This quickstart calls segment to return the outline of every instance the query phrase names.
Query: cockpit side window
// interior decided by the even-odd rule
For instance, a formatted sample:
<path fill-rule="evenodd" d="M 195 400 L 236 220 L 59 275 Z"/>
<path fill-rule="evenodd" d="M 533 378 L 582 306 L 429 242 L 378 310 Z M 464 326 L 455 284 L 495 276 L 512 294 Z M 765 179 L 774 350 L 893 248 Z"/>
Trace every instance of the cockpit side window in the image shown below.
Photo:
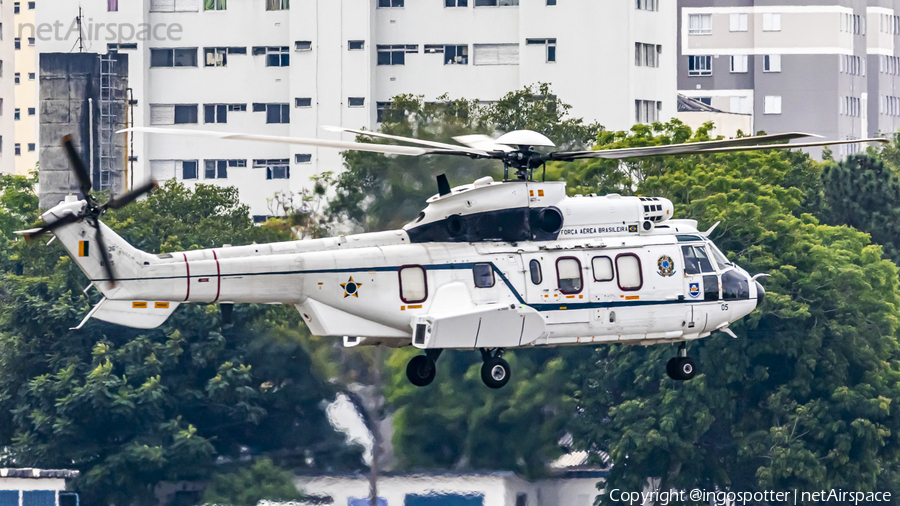
<path fill-rule="evenodd" d="M 473 266 L 474 283 L 477 288 L 490 288 L 494 286 L 495 280 L 491 264 L 485 263 L 478 263 Z"/>
<path fill-rule="evenodd" d="M 699 261 L 694 253 L 694 250 L 692 246 L 682 246 L 685 268 L 685 274 L 691 275 L 700 273 L 700 266 Z"/>
<path fill-rule="evenodd" d="M 557 259 L 557 269 L 559 290 L 564 294 L 576 294 L 581 292 L 583 287 L 583 282 L 581 264 L 577 258 L 571 257 L 565 257 Z"/>
<path fill-rule="evenodd" d="M 722 294 L 724 300 L 744 300 L 750 298 L 749 289 L 749 280 L 744 276 L 733 270 L 725 272 L 722 276 Z"/>
<path fill-rule="evenodd" d="M 707 273 L 716 272 L 713 268 L 707 253 L 705 249 L 701 246 L 695 246 L 694 248 L 696 256 L 702 272 Z"/>
<path fill-rule="evenodd" d="M 728 267 L 733 265 L 724 255 L 711 241 L 708 245 L 714 259 L 720 270 L 724 270 Z"/>

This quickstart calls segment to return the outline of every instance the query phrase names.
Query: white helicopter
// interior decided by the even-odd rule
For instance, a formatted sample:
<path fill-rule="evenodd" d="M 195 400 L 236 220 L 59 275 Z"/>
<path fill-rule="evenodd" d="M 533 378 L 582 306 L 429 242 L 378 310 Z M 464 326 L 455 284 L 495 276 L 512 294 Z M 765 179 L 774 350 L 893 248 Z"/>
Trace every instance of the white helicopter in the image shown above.
<path fill-rule="evenodd" d="M 406 374 L 413 384 L 424 387 L 435 379 L 435 363 L 443 349 L 480 350 L 483 358 L 482 379 L 488 387 L 501 388 L 512 376 L 502 353 L 511 348 L 620 342 L 634 344 L 680 343 L 679 353 L 667 363 L 667 375 L 676 380 L 688 380 L 698 372 L 695 361 L 686 355 L 686 343 L 720 330 L 734 336 L 728 325 L 760 306 L 766 293 L 757 278 L 727 259 L 708 237 L 714 228 L 700 232 L 695 220 L 673 219 L 673 202 L 663 198 L 612 195 L 567 197 L 565 182 L 534 181 L 532 174 L 547 162 L 595 158 L 618 159 L 648 156 L 791 148 L 887 141 L 883 139 L 760 145 L 810 136 L 793 133 L 640 148 L 540 153 L 533 148 L 555 146 L 547 137 L 532 131 L 513 131 L 496 139 L 477 135 L 456 138 L 460 146 L 349 129 L 335 129 L 424 147 L 147 128 L 134 128 L 139 132 L 309 145 L 409 156 L 450 155 L 503 160 L 506 173 L 515 168 L 517 179 L 498 182 L 489 177 L 452 189 L 444 176 L 437 177 L 438 192 L 414 221 L 399 230 L 318 239 L 150 255 L 133 247 L 99 220 L 107 209 L 119 209 L 153 189 L 153 182 L 101 205 L 91 196 L 91 180 L 69 136 L 63 142 L 81 186 L 83 201 L 73 196 L 43 214 L 44 227 L 20 232 L 30 239 L 52 231 L 103 297 L 76 329 L 92 318 L 136 328 L 157 328 L 183 303 L 220 303 L 227 322 L 233 303 L 283 303 L 295 306 L 314 335 L 343 337 L 345 346 L 414 346 L 425 352 L 409 361 Z"/>

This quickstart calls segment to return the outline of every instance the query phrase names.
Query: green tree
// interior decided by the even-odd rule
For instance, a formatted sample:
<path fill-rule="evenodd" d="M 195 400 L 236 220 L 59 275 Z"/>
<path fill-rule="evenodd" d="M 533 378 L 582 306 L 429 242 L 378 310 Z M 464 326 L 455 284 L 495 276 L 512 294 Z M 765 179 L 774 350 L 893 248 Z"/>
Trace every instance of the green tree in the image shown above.
<path fill-rule="evenodd" d="M 825 222 L 835 225 L 846 225 L 870 234 L 873 242 L 882 245 L 885 256 L 896 263 L 900 262 L 900 191 L 900 180 L 881 160 L 865 155 L 851 155 L 845 160 L 827 165 L 823 176 L 825 204 L 823 212 Z"/>
<path fill-rule="evenodd" d="M 0 342 L 0 443 L 4 446 L 3 465 L 76 468 L 83 472 L 75 484 L 87 502 L 101 504 L 153 503 L 153 486 L 162 480 L 205 479 L 217 458 L 236 459 L 246 453 L 268 455 L 285 466 L 329 469 L 357 466 L 360 450 L 343 447 L 343 437 L 333 430 L 320 406 L 335 395 L 335 387 L 315 377 L 309 356 L 304 352 L 304 327 L 292 308 L 260 305 L 238 306 L 233 325 L 224 325 L 216 305 L 182 305 L 162 328 L 143 332 L 91 320 L 81 331 L 70 330 L 100 297 L 82 290 L 88 281 L 59 245 L 10 239 L 9 232 L 37 219 L 37 199 L 30 190 L 33 181 L 4 177 L 0 213 Z M 155 194 L 105 218 L 105 222 L 139 248 L 155 252 L 267 241 L 288 236 L 279 227 L 254 227 L 234 190 L 200 185 L 193 192 L 171 182 Z"/>
<path fill-rule="evenodd" d="M 256 506 L 261 500 L 278 501 L 286 502 L 299 500 L 303 497 L 294 484 L 292 473 L 278 467 L 269 459 L 261 459 L 254 462 L 252 466 L 227 473 L 219 473 L 214 475 L 204 493 L 203 500 L 204 504 L 227 506 Z"/>
<path fill-rule="evenodd" d="M 676 203 L 676 217 L 697 219 L 703 227 L 722 221 L 713 238 L 729 258 L 752 272 L 769 273 L 765 306 L 732 326 L 739 340 L 719 333 L 689 345 L 690 353 L 699 359 L 702 373 L 689 382 L 677 383 L 664 376 L 665 363 L 675 352 L 674 346 L 630 347 L 615 345 L 596 348 L 590 360 L 578 363 L 575 440 L 582 449 L 598 448 L 608 451 L 613 463 L 606 489 L 641 490 L 652 477 L 664 488 L 748 491 L 781 490 L 897 490 L 900 416 L 892 407 L 900 398 L 897 336 L 899 296 L 896 265 L 881 259 L 882 250 L 863 233 L 848 227 L 827 226 L 803 211 L 808 192 L 801 182 L 815 182 L 816 164 L 804 156 L 774 150 L 725 154 L 672 157 L 661 171 L 650 160 L 649 173 L 635 188 L 639 194 L 667 196 Z"/>

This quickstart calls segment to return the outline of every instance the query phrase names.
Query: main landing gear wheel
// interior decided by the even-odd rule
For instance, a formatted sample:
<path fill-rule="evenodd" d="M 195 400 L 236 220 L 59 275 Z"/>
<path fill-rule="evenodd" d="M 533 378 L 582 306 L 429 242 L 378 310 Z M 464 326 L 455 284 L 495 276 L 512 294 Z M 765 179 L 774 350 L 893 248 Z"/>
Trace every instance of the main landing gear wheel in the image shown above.
<path fill-rule="evenodd" d="M 686 356 L 686 348 L 683 342 L 679 347 L 679 356 L 673 357 L 667 362 L 666 369 L 667 374 L 671 379 L 679 381 L 691 380 L 697 374 L 697 365 L 693 358 Z"/>
<path fill-rule="evenodd" d="M 493 389 L 498 389 L 503 387 L 509 382 L 511 375 L 511 370 L 508 362 L 501 358 L 503 350 L 499 348 L 493 356 L 488 350 L 481 350 L 484 362 L 481 369 L 481 377 L 486 386 Z"/>
<path fill-rule="evenodd" d="M 416 386 L 423 387 L 432 383 L 436 375 L 436 365 L 434 360 L 424 355 L 419 355 L 411 359 L 407 367 L 407 375 L 410 382 Z"/>

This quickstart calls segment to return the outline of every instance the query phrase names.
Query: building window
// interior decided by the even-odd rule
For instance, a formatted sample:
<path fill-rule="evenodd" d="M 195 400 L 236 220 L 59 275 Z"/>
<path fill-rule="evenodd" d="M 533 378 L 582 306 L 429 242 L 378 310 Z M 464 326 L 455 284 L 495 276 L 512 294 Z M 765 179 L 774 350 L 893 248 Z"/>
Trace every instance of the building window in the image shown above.
<path fill-rule="evenodd" d="M 37 2 L 31 1 L 29 2 L 28 3 L 28 9 L 30 10 L 34 10 Z"/>
<path fill-rule="evenodd" d="M 36 144 L 34 143 L 29 143 L 28 146 L 28 151 L 30 152 L 34 152 L 36 149 Z"/>
<path fill-rule="evenodd" d="M 763 13 L 763 31 L 781 31 L 781 13 Z"/>
<path fill-rule="evenodd" d="M 311 51 L 312 49 L 312 41 L 295 41 L 295 50 L 298 51 Z"/>
<path fill-rule="evenodd" d="M 405 65 L 405 53 L 418 53 L 418 45 L 377 45 L 377 65 Z"/>
<path fill-rule="evenodd" d="M 266 0 L 266 10 L 268 11 L 285 10 L 289 10 L 289 6 L 290 2 L 289 0 Z"/>
<path fill-rule="evenodd" d="M 166 67 L 198 67 L 197 56 L 198 48 L 179 48 L 151 49 L 151 68 Z"/>
<path fill-rule="evenodd" d="M 181 161 L 181 167 L 182 179 L 187 180 L 194 180 L 199 178 L 198 171 L 198 161 Z"/>
<path fill-rule="evenodd" d="M 204 61 L 206 67 L 223 67 L 227 66 L 227 60 L 228 48 L 223 47 L 219 48 L 204 48 Z"/>
<path fill-rule="evenodd" d="M 20 50 L 21 48 L 21 38 L 15 38 L 14 41 L 14 47 L 16 50 Z"/>
<path fill-rule="evenodd" d="M 689 76 L 707 76 L 712 75 L 711 63 L 712 57 L 708 55 L 703 56 L 689 56 Z"/>
<path fill-rule="evenodd" d="M 658 11 L 658 4 L 657 0 L 637 0 L 635 5 L 637 10 L 654 11 Z M 555 6 L 555 0 L 553 4 Z"/>
<path fill-rule="evenodd" d="M 118 10 L 118 0 L 107 0 L 107 6 L 108 12 L 117 12 Z"/>
<path fill-rule="evenodd" d="M 606 256 L 600 256 L 592 258 L 592 266 L 594 281 L 601 282 L 606 282 L 614 280 L 613 264 L 611 259 Z"/>
<path fill-rule="evenodd" d="M 404 7 L 404 0 L 378 0 L 378 8 L 397 8 Z"/>
<path fill-rule="evenodd" d="M 34 81 L 36 78 L 36 74 L 34 73 L 30 73 L 28 74 L 28 78 L 30 81 Z"/>
<path fill-rule="evenodd" d="M 445 7 L 467 7 L 467 4 L 468 0 L 445 0 Z"/>
<path fill-rule="evenodd" d="M 730 73 L 748 73 L 748 55 L 732 55 L 730 58 Z"/>
<path fill-rule="evenodd" d="M 21 114 L 21 109 L 17 108 L 14 112 L 14 120 L 20 120 Z"/>
<path fill-rule="evenodd" d="M 246 167 L 246 160 L 205 160 L 205 168 L 204 179 L 226 179 L 228 176 L 228 167 Z"/>
<path fill-rule="evenodd" d="M 405 266 L 400 268 L 398 274 L 399 278 L 400 298 L 405 303 L 417 303 L 424 302 L 427 298 L 428 291 L 426 273 L 424 268 L 420 266 Z"/>
<path fill-rule="evenodd" d="M 212 123 L 227 123 L 227 119 L 228 105 L 224 104 L 206 104 L 204 107 L 204 122 L 209 124 Z"/>
<path fill-rule="evenodd" d="M 489 6 L 519 6 L 519 0 L 475 0 L 474 7 Z"/>
<path fill-rule="evenodd" d="M 382 123 L 385 118 L 385 114 L 390 111 L 391 102 L 376 102 L 376 123 Z"/>
<path fill-rule="evenodd" d="M 348 106 L 351 107 L 364 107 L 365 103 L 365 98 L 363 97 L 349 97 L 348 100 Z"/>
<path fill-rule="evenodd" d="M 365 41 L 361 40 L 351 40 L 349 41 L 348 42 L 348 50 L 364 50 L 365 46 Z"/>
<path fill-rule="evenodd" d="M 307 164 L 312 163 L 312 155 L 310 154 L 295 154 L 295 163 L 298 164 Z"/>
<path fill-rule="evenodd" d="M 213 11 L 218 10 L 226 10 L 226 0 L 204 0 L 204 10 L 208 11 L 213 10 Z"/>
<path fill-rule="evenodd" d="M 711 22 L 711 14 L 689 14 L 688 19 L 688 31 L 689 35 L 706 35 L 712 33 Z"/>
<path fill-rule="evenodd" d="M 444 61 L 445 65 L 468 65 L 468 45 L 443 45 Z"/>
<path fill-rule="evenodd" d="M 764 55 L 764 72 L 781 72 L 781 57 L 780 53 L 775 55 Z"/>
<path fill-rule="evenodd" d="M 289 47 L 253 47 L 253 55 L 266 55 L 266 67 L 288 67 L 290 63 Z"/>
<path fill-rule="evenodd" d="M 577 258 L 571 257 L 563 257 L 558 259 L 556 263 L 558 279 L 558 286 L 561 293 L 566 294 L 576 294 L 581 292 L 583 287 L 583 282 L 581 264 Z"/>
<path fill-rule="evenodd" d="M 295 107 L 302 108 L 308 108 L 312 106 L 311 100 L 313 100 L 310 98 L 296 98 L 295 101 Z"/>
<path fill-rule="evenodd" d="M 255 103 L 253 106 L 253 112 L 267 112 L 267 124 L 285 124 L 290 123 L 290 117 L 289 104 L 267 104 Z"/>
<path fill-rule="evenodd" d="M 546 0 L 546 5 L 549 6 L 553 6 L 557 5 L 557 1 L 555 0 Z"/>
<path fill-rule="evenodd" d="M 745 96 L 731 96 L 730 99 L 730 112 L 735 113 L 748 114 L 752 113 L 750 105 L 750 101 L 749 97 Z"/>
<path fill-rule="evenodd" d="M 624 291 L 633 291 L 640 290 L 643 284 L 640 259 L 636 255 L 628 253 L 617 256 L 616 261 L 616 268 L 619 288 Z"/>
<path fill-rule="evenodd" d="M 764 114 L 781 114 L 782 111 L 781 96 L 765 96 L 764 101 Z"/>
<path fill-rule="evenodd" d="M 729 28 L 731 32 L 744 32 L 748 31 L 748 13 L 731 13 L 729 19 Z"/>
<path fill-rule="evenodd" d="M 247 105 L 245 104 L 230 104 L 226 107 L 228 107 L 228 112 L 246 112 L 247 110 Z"/>
<path fill-rule="evenodd" d="M 14 147 L 15 149 L 15 154 L 16 156 L 21 155 L 21 144 L 17 143 L 16 143 Z"/>
<path fill-rule="evenodd" d="M 861 114 L 861 99 L 855 97 L 845 96 L 840 98 L 840 114 L 853 117 L 859 117 Z"/>
<path fill-rule="evenodd" d="M 526 39 L 526 45 L 545 45 L 545 61 L 549 63 L 556 62 L 556 41 L 555 37 L 554 39 Z"/>
<path fill-rule="evenodd" d="M 289 159 L 270 159 L 268 160 L 253 160 L 253 169 L 265 168 L 267 172 L 266 180 L 281 179 L 290 179 L 290 172 Z"/>
<path fill-rule="evenodd" d="M 635 123 L 649 124 L 659 121 L 659 112 L 661 108 L 661 102 L 657 101 L 639 100 L 635 100 Z"/>
<path fill-rule="evenodd" d="M 473 44 L 473 65 L 519 65 L 519 44 Z"/>
<path fill-rule="evenodd" d="M 661 45 L 639 43 L 635 43 L 635 66 L 655 67 L 659 67 L 659 56 L 661 53 Z"/>
<path fill-rule="evenodd" d="M 198 12 L 199 2 L 196 0 L 150 0 L 150 12 Z"/>
<path fill-rule="evenodd" d="M 198 124 L 198 104 L 180 105 L 161 105 L 151 104 L 150 109 L 151 121 L 151 125 Z"/>
<path fill-rule="evenodd" d="M 29 38 L 28 39 L 28 45 L 31 46 L 35 46 L 35 38 L 31 37 Z"/>
<path fill-rule="evenodd" d="M 20 2 L 14 2 L 14 14 L 19 14 L 20 12 Z"/>
<path fill-rule="evenodd" d="M 36 108 L 28 108 L 28 115 L 31 116 L 35 116 L 36 114 Z"/>
<path fill-rule="evenodd" d="M 14 74 L 14 83 L 16 84 L 20 84 L 20 72 L 19 74 L 18 72 Z"/>

